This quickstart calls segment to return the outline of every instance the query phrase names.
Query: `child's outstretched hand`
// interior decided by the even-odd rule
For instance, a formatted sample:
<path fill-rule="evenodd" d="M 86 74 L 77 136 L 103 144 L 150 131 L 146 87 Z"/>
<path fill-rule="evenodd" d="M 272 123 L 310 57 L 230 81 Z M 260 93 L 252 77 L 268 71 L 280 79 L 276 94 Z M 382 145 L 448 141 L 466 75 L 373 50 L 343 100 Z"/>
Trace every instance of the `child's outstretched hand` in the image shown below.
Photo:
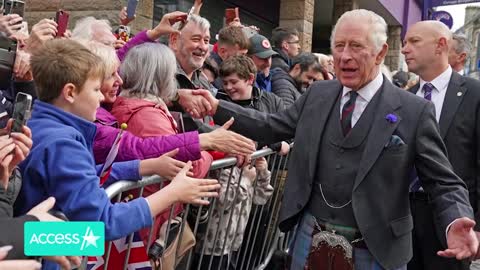
<path fill-rule="evenodd" d="M 169 186 L 173 189 L 173 193 L 176 197 L 176 201 L 184 203 L 188 203 L 200 205 L 209 205 L 208 197 L 218 197 L 218 191 L 221 187 L 217 180 L 213 179 L 201 179 L 193 178 L 186 175 L 190 170 L 192 166 L 192 162 L 188 161 L 186 165 L 182 169 L 173 179 Z"/>

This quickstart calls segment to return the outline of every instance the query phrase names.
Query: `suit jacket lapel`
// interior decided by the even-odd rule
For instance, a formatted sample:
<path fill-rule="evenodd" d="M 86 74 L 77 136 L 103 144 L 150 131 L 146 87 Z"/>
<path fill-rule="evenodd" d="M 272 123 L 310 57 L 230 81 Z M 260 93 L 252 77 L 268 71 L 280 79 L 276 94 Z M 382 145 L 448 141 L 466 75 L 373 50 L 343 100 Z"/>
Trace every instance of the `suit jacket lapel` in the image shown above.
<path fill-rule="evenodd" d="M 379 91 L 383 91 L 381 94 L 377 110 L 376 111 L 372 126 L 368 136 L 366 145 L 362 157 L 357 175 L 355 179 L 354 190 L 362 182 L 366 175 L 380 155 L 384 147 L 388 142 L 401 120 L 401 118 L 396 111 L 401 107 L 397 91 L 389 81 L 384 77 L 384 83 Z M 396 115 L 397 121 L 389 121 L 386 117 L 390 114 Z"/>
<path fill-rule="evenodd" d="M 453 72 L 449 83 L 443 104 L 439 123 L 442 139 L 444 139 L 458 108 L 463 99 L 467 90 L 463 85 L 465 81 L 463 77 L 455 72 Z"/>
<path fill-rule="evenodd" d="M 316 96 L 311 95 L 309 96 L 318 100 L 309 103 L 309 104 L 305 109 L 305 114 L 310 116 L 307 124 L 306 125 L 309 129 L 308 134 L 305 138 L 311 149 L 308 160 L 309 164 L 309 175 L 310 179 L 314 179 L 317 165 L 317 161 L 320 143 L 327 120 L 339 96 L 340 92 L 343 88 L 340 83 L 337 83 L 337 87 L 333 87 L 330 89 L 317 89 L 315 90 L 324 92 Z M 340 112 L 338 112 L 338 117 L 340 122 Z"/>

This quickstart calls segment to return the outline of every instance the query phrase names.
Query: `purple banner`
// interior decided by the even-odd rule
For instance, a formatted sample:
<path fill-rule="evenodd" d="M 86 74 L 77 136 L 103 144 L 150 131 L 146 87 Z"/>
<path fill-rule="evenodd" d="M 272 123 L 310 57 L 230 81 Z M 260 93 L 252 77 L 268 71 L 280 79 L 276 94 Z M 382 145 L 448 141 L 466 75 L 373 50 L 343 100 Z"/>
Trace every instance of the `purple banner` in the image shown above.
<path fill-rule="evenodd" d="M 477 2 L 480 2 L 480 0 L 422 0 L 424 1 L 428 1 L 429 3 L 429 8 L 440 6 L 453 5 L 461 4 L 465 4 Z"/>

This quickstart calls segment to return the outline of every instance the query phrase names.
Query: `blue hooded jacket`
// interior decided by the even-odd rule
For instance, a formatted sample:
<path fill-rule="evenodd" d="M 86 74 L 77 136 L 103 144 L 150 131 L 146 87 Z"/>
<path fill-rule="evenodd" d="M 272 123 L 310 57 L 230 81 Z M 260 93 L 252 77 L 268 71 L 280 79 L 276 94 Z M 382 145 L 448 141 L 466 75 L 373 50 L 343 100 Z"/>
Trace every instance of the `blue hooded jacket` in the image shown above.
<path fill-rule="evenodd" d="M 120 238 L 138 230 L 152 225 L 152 216 L 147 201 L 143 198 L 139 198 L 126 203 L 111 203 L 100 183 L 93 155 L 92 146 L 96 131 L 95 124 L 47 103 L 36 100 L 32 113 L 32 118 L 27 122 L 32 131 L 33 146 L 26 160 L 19 165 L 23 176 L 22 188 L 14 206 L 16 216 L 24 214 L 51 195 L 56 198 L 55 208 L 61 211 L 72 221 L 102 221 L 105 225 L 105 240 L 112 240 Z M 134 161 L 115 163 L 112 170 L 109 181 L 120 179 L 138 180 L 138 160 Z M 56 265 L 44 263 L 44 269 L 57 269 Z"/>

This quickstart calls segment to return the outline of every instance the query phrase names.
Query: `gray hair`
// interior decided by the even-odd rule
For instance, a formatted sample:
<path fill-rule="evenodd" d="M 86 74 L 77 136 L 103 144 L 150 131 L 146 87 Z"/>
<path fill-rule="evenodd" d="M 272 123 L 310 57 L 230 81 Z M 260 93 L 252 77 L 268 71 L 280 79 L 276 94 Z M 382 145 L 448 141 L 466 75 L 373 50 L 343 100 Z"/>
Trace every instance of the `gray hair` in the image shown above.
<path fill-rule="evenodd" d="M 121 65 L 120 70 L 120 75 L 124 81 L 122 89 L 122 95 L 143 99 L 147 99 L 153 97 L 159 98 L 166 102 L 173 98 L 176 92 L 176 86 L 175 73 L 177 68 L 175 54 L 166 46 L 159 43 L 147 43 L 136 46 L 129 51 Z"/>
<path fill-rule="evenodd" d="M 338 20 L 332 31 L 331 38 L 331 47 L 333 51 L 336 31 L 338 25 L 347 20 L 352 20 L 358 22 L 366 22 L 370 25 L 369 30 L 370 36 L 370 40 L 373 44 L 377 52 L 379 52 L 387 41 L 387 34 L 388 28 L 387 24 L 383 18 L 377 14 L 371 11 L 363 9 L 357 9 L 345 12 Z"/>
<path fill-rule="evenodd" d="M 456 41 L 456 46 L 453 46 L 453 48 L 457 54 L 465 53 L 468 55 L 471 50 L 472 50 L 472 46 L 471 44 L 465 35 L 461 34 L 456 34 L 454 33 L 452 37 L 452 39 Z"/>
<path fill-rule="evenodd" d="M 196 25 L 203 31 L 211 30 L 210 29 L 210 22 L 205 18 L 195 14 L 192 14 L 188 17 L 187 22 L 183 23 L 184 22 L 178 22 L 173 25 L 173 29 L 181 31 L 185 26 L 185 25 L 191 23 Z"/>
<path fill-rule="evenodd" d="M 112 28 L 108 20 L 99 20 L 93 17 L 89 16 L 78 20 L 72 32 L 72 39 L 79 41 L 97 41 L 107 45 L 107 43 L 113 43 L 108 45 L 112 45 L 115 40 L 112 33 Z"/>

